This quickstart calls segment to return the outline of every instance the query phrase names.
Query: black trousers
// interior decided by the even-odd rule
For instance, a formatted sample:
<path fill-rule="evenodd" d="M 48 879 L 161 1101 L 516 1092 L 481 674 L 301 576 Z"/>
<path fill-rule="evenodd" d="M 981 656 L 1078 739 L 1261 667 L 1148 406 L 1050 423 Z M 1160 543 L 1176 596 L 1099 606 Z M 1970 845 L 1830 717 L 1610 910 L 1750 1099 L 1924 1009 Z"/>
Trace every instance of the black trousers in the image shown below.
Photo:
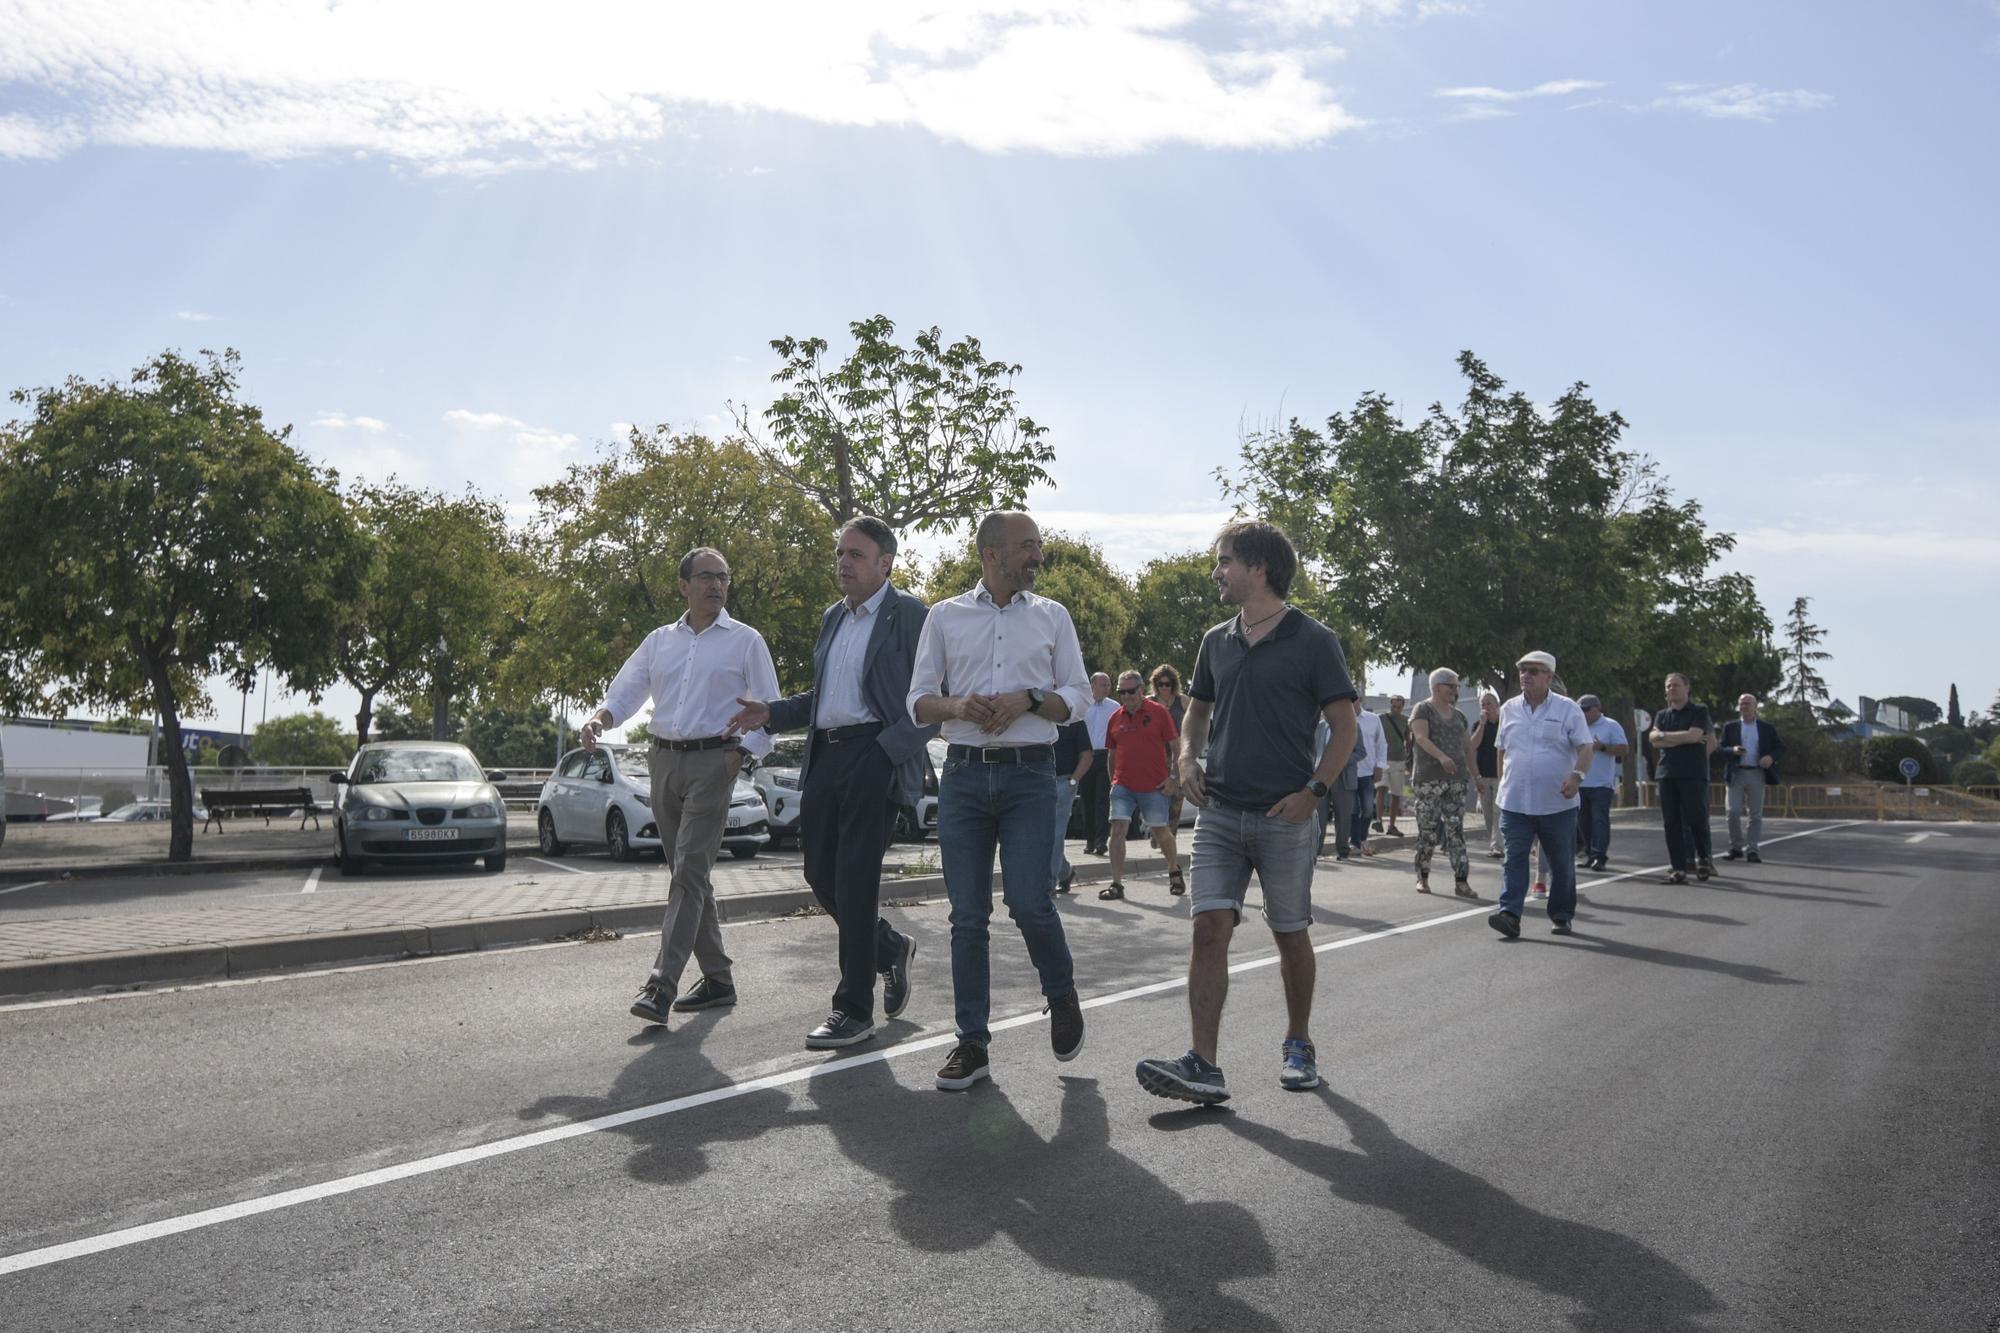
<path fill-rule="evenodd" d="M 1079 786 L 1079 795 L 1081 799 L 1084 838 L 1088 848 L 1101 851 L 1108 846 L 1110 771 L 1107 749 L 1093 750 L 1093 763 Z"/>
<path fill-rule="evenodd" d="M 840 980 L 831 1000 L 834 1008 L 855 1018 L 873 1020 L 877 972 L 897 956 L 903 940 L 879 915 L 882 866 L 894 815 L 890 796 L 894 769 L 874 737 L 863 736 L 830 745 L 816 732 L 799 817 L 805 877 L 822 907 L 838 927 Z"/>
<path fill-rule="evenodd" d="M 1658 781 L 1658 793 L 1669 857 L 1673 868 L 1684 873 L 1693 872 L 1696 861 L 1712 861 L 1709 815 L 1708 784 L 1706 778 L 1666 778 Z"/>

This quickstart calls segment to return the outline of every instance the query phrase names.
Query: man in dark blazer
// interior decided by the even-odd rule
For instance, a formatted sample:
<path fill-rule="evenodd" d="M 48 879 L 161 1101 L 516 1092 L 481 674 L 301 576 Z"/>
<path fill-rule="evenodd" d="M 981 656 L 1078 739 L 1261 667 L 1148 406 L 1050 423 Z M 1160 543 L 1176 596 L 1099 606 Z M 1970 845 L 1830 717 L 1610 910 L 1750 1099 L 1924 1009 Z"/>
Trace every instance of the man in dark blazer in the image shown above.
<path fill-rule="evenodd" d="M 1737 702 L 1739 717 L 1723 725 L 1718 750 L 1724 757 L 1727 794 L 1729 845 L 1725 859 L 1747 858 L 1750 863 L 1761 863 L 1759 848 L 1766 787 L 1777 783 L 1776 761 L 1783 755 L 1784 745 L 1776 727 L 1758 717 L 1758 699 L 1745 692 Z M 1747 840 L 1742 820 L 1747 806 L 1748 814 Z"/>
<path fill-rule="evenodd" d="M 928 612 L 927 605 L 888 582 L 898 544 L 892 530 L 879 519 L 863 514 L 844 523 L 836 538 L 836 574 L 843 596 L 826 610 L 814 652 L 814 685 L 803 693 L 770 702 L 746 698 L 730 725 L 738 732 L 811 730 L 801 774 L 800 830 L 806 880 L 839 931 L 840 978 L 827 1019 L 805 1039 L 810 1049 L 850 1046 L 873 1036 L 874 979 L 884 976 L 883 1013 L 896 1018 L 908 1004 L 914 942 L 879 917 L 880 879 L 895 806 L 916 805 L 922 795 L 924 747 L 938 729 L 916 725 L 905 704 L 917 646 Z"/>

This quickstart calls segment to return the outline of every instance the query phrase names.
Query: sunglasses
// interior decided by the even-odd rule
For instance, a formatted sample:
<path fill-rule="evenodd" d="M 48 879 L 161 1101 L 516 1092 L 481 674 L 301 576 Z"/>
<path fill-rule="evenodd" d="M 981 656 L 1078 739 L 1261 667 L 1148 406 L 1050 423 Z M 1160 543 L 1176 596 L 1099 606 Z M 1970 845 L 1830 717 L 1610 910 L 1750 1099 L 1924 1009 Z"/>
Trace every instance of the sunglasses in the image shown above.
<path fill-rule="evenodd" d="M 1132 687 L 1121 687 L 1118 688 L 1117 693 L 1124 695 L 1130 694 L 1134 695 L 1142 693 L 1141 688 L 1136 686 Z"/>

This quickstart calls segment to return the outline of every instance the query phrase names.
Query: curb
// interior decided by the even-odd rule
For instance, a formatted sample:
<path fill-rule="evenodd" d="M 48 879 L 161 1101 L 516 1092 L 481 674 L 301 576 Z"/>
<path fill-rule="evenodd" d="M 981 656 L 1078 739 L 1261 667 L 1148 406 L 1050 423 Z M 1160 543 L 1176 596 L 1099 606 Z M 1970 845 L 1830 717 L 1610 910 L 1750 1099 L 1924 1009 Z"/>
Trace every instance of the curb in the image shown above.
<path fill-rule="evenodd" d="M 626 931 L 657 929 L 664 906 L 664 900 L 602 908 L 562 908 L 425 925 L 411 924 L 245 940 L 224 944 L 199 944 L 0 962 L 0 999 L 65 993 L 137 989 L 145 986 L 222 979 L 309 967 L 399 960 L 546 942 L 595 930 Z M 791 888 L 719 897 L 716 904 L 724 923 L 785 917 L 818 905 L 810 888 Z M 881 900 L 885 905 L 937 901 L 946 897 L 942 875 L 885 878 Z M 1165 862 L 1157 857 L 1128 859 L 1127 875 L 1159 871 Z M 1077 883 L 1109 879 L 1108 865 L 1076 866 Z"/>
<path fill-rule="evenodd" d="M 291 853 L 223 858 L 195 858 L 184 862 L 150 859 L 80 864 L 0 865 L 0 883 L 52 881 L 130 875 L 168 875 L 243 871 L 304 870 L 320 866 L 330 867 L 338 864 L 330 847 L 313 853 Z M 539 854 L 539 841 L 532 839 L 507 843 L 508 856 Z"/>

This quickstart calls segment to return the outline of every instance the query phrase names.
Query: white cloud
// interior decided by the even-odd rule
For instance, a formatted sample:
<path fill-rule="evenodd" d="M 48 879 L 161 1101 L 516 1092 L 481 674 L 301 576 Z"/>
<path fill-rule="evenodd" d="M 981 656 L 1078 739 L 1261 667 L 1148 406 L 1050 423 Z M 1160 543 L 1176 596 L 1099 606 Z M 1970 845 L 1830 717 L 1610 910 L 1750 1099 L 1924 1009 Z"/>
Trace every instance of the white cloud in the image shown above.
<path fill-rule="evenodd" d="M 2000 572 L 2000 537 L 1989 533 L 1913 527 L 1825 530 L 1795 527 L 1761 527 L 1737 533 L 1737 557 L 1794 557 L 1817 567 L 1839 565 L 1878 570 L 1891 560 L 1917 573 L 1940 566 Z"/>
<path fill-rule="evenodd" d="M 389 429 L 387 423 L 380 419 L 367 416 L 350 416 L 341 412 L 323 412 L 309 423 L 316 427 L 338 430 L 356 430 L 375 434 L 384 433 Z"/>
<path fill-rule="evenodd" d="M 212 314 L 189 310 L 180 310 L 175 313 L 174 319 L 184 322 L 199 323 L 212 322 L 216 317 Z"/>
<path fill-rule="evenodd" d="M 729 5 L 655 5 L 613 0 L 435 0 L 423 5 L 383 0 L 11 0 L 0 28 L 0 83 L 39 93 L 51 112 L 0 117 L 0 155 L 53 157 L 84 143 L 222 150 L 273 160 L 329 152 L 387 156 L 432 171 L 478 174 L 546 163 L 588 167 L 675 132 L 693 112 L 766 112 L 844 127 L 911 127 L 988 152 L 1131 153 L 1171 144 L 1226 149 L 1313 145 L 1360 123 L 1311 72 L 1330 52 L 1299 35 L 1401 12 L 1407 0 L 985 0 L 943 7 L 930 0 L 745 0 Z"/>
<path fill-rule="evenodd" d="M 517 418 L 494 412 L 475 412 L 463 409 L 453 409 L 445 413 L 443 419 L 448 423 L 476 432 L 508 432 L 518 447 L 532 453 L 561 453 L 570 451 L 580 442 L 577 435 L 530 424 Z"/>
<path fill-rule="evenodd" d="M 1577 79 L 1545 81 L 1528 89 L 1510 90 L 1487 86 L 1470 86 L 1437 89 L 1435 93 L 1438 97 L 1484 103 L 1509 103 L 1544 97 L 1561 96 L 1606 87 L 1602 81 Z"/>
<path fill-rule="evenodd" d="M 1740 84 L 1710 88 L 1684 84 L 1668 84 L 1669 96 L 1657 99 L 1648 105 L 1652 109 L 1685 111 L 1711 118 L 1769 121 L 1781 114 L 1824 109 L 1834 103 L 1832 95 L 1805 90 L 1766 90 L 1755 84 Z"/>

